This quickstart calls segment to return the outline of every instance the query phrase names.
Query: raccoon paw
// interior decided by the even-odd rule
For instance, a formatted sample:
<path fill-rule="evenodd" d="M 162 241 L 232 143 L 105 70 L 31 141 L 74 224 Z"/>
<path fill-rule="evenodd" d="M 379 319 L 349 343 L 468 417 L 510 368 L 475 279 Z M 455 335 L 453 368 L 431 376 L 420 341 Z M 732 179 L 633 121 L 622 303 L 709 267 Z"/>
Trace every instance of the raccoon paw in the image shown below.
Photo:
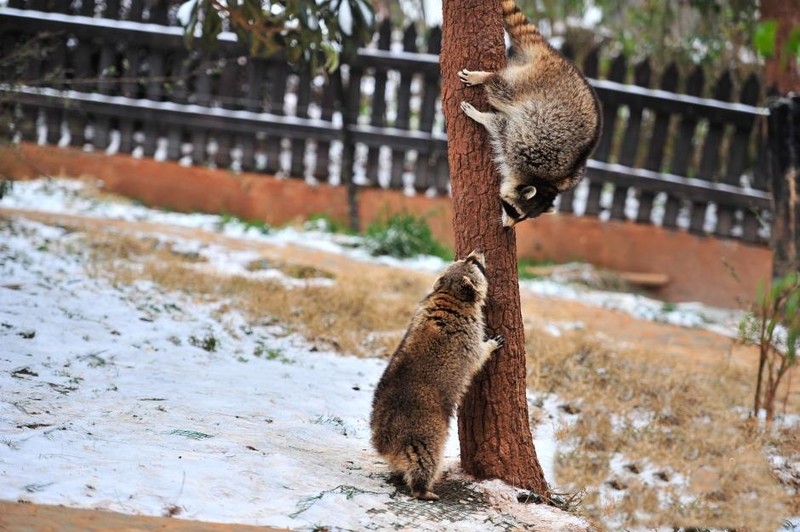
<path fill-rule="evenodd" d="M 467 69 L 463 69 L 458 72 L 459 80 L 467 86 L 474 86 L 486 83 L 494 74 L 490 72 L 480 71 L 471 71 Z"/>
<path fill-rule="evenodd" d="M 479 111 L 471 104 L 465 101 L 461 101 L 460 106 L 461 110 L 469 117 L 474 120 L 480 123 L 485 122 L 482 120 L 483 114 Z"/>
<path fill-rule="evenodd" d="M 420 500 L 430 501 L 434 501 L 439 500 L 439 496 L 431 491 L 428 490 L 424 491 L 417 491 L 412 493 L 412 496 Z"/>
<path fill-rule="evenodd" d="M 505 343 L 505 339 L 503 335 L 498 335 L 489 340 L 496 344 L 495 350 L 501 348 Z"/>

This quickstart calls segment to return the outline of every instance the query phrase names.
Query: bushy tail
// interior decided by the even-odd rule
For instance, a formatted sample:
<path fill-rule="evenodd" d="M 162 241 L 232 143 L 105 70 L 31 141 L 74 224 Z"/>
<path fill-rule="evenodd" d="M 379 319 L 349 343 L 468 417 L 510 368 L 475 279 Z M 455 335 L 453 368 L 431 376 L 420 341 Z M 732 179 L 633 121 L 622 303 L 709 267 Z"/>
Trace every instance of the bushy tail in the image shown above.
<path fill-rule="evenodd" d="M 519 51 L 527 50 L 546 41 L 536 26 L 530 23 L 513 0 L 502 0 L 501 5 L 505 27 L 510 36 L 513 47 Z"/>
<path fill-rule="evenodd" d="M 413 495 L 422 498 L 426 498 L 437 497 L 428 491 L 436 479 L 438 472 L 438 465 L 435 450 L 428 448 L 422 441 L 410 441 L 404 448 L 407 469 L 404 472 L 404 476 L 407 483 L 411 489 Z"/>

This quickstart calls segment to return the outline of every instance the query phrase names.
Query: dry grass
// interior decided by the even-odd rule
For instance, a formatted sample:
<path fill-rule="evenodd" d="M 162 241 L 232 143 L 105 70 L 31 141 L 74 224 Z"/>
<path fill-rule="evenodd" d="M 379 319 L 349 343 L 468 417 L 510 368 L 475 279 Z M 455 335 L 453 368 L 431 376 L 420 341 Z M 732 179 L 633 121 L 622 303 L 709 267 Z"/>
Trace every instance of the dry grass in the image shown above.
<path fill-rule="evenodd" d="M 560 491 L 587 491 L 579 512 L 596 521 L 614 515 L 620 528 L 658 526 L 713 526 L 752 530 L 777 530 L 780 516 L 800 514 L 798 496 L 789 497 L 771 469 L 765 453 L 777 448 L 784 457 L 800 455 L 800 438 L 796 433 L 774 434 L 766 438 L 738 414 L 750 407 L 752 376 L 741 364 L 693 364 L 650 350 L 621 349 L 610 339 L 602 340 L 592 331 L 574 331 L 555 338 L 531 325 L 526 331 L 530 387 L 537 391 L 558 393 L 567 412 L 574 412 L 574 422 L 559 428 L 560 450 L 555 479 L 548 479 Z M 220 313 L 234 306 L 255 321 L 273 320 L 323 346 L 366 356 L 388 356 L 397 345 L 417 303 L 430 287 L 432 276 L 378 266 L 350 263 L 347 268 L 328 269 L 325 265 L 273 262 L 289 273 L 317 268 L 335 280 L 332 286 L 312 285 L 291 288 L 280 282 L 214 274 L 197 259 L 153 238 L 135 238 L 104 230 L 95 230 L 86 235 L 91 253 L 90 270 L 124 284 L 145 278 L 171 290 L 184 291 L 204 301 L 220 302 Z"/>
<path fill-rule="evenodd" d="M 800 431 L 795 427 L 783 428 L 769 435 L 766 443 L 768 454 L 783 458 L 775 464 L 773 472 L 779 481 L 793 491 L 789 501 L 790 510 L 788 515 L 800 516 L 800 475 L 798 475 L 798 464 L 800 464 Z"/>
<path fill-rule="evenodd" d="M 219 274 L 196 266 L 198 259 L 176 251 L 169 245 L 152 238 L 138 238 L 101 231 L 93 231 L 88 240 L 92 255 L 91 265 L 93 273 L 107 276 L 117 283 L 129 284 L 138 279 L 148 279 L 167 289 L 183 291 L 207 301 L 216 301 L 237 308 L 255 321 L 266 319 L 278 321 L 292 332 L 297 332 L 311 339 L 320 346 L 365 356 L 389 356 L 399 342 L 417 303 L 431 286 L 429 276 L 382 267 L 354 265 L 349 269 L 333 273 L 310 265 L 276 261 L 271 264 L 291 277 L 306 278 L 309 271 L 318 271 L 321 278 L 336 278 L 332 286 L 322 286 L 311 283 L 298 287 L 289 287 L 280 281 Z"/>
<path fill-rule="evenodd" d="M 781 516 L 791 515 L 793 505 L 785 490 L 777 483 L 764 452 L 765 438 L 738 414 L 749 406 L 752 376 L 739 367 L 724 363 L 702 370 L 659 357 L 657 348 L 651 351 L 619 349 L 580 331 L 554 339 L 537 330 L 527 332 L 529 364 L 534 370 L 528 378 L 533 389 L 556 392 L 565 401 L 564 410 L 576 413 L 574 422 L 561 428 L 556 434 L 563 444 L 557 462 L 557 486 L 568 491 L 587 490 L 581 510 L 594 519 L 614 515 L 619 526 L 711 526 L 752 530 L 778 530 Z M 777 438 L 797 454 L 797 438 L 793 442 Z M 682 496 L 687 485 L 691 498 Z"/>

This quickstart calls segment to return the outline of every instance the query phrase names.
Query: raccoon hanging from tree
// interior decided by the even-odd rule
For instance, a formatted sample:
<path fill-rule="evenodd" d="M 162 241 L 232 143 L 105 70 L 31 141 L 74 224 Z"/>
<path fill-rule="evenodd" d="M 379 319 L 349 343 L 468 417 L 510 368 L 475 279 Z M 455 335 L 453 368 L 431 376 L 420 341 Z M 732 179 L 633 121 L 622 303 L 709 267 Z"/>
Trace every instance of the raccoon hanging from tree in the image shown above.
<path fill-rule="evenodd" d="M 602 126 L 599 104 L 593 89 L 574 65 L 548 44 L 536 27 L 530 23 L 512 0 L 501 0 L 505 28 L 510 36 L 514 53 L 505 69 L 495 72 L 461 70 L 457 75 L 468 86 L 484 84 L 489 104 L 498 112 L 481 112 L 467 102 L 461 102 L 461 109 L 471 118 L 486 127 L 489 135 L 495 160 L 502 176 L 500 193 L 503 225 L 509 227 L 521 221 L 552 210 L 554 201 L 559 193 L 574 188 L 584 176 L 587 160 L 598 143 Z"/>
<path fill-rule="evenodd" d="M 451 418 L 473 378 L 493 352 L 503 344 L 502 336 L 486 340 L 483 312 L 488 287 L 483 253 L 475 250 L 466 258 L 450 265 L 434 284 L 433 290 L 420 304 L 402 341 L 393 355 L 376 388 L 372 404 L 371 425 L 373 446 L 387 461 L 394 476 L 402 476 L 414 497 L 425 500 L 435 500 L 439 497 L 430 490 L 438 478 Z"/>

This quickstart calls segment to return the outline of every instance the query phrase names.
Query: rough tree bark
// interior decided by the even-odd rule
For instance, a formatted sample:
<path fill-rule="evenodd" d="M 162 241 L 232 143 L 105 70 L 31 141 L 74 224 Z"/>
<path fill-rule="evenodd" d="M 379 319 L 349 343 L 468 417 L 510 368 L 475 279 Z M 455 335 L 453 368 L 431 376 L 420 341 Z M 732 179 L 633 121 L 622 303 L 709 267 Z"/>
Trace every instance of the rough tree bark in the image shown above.
<path fill-rule="evenodd" d="M 506 340 L 505 346 L 490 359 L 469 390 L 459 411 L 458 422 L 462 466 L 466 472 L 482 479 L 498 478 L 518 487 L 529 489 L 543 496 L 549 496 L 548 487 L 534 448 L 527 407 L 524 337 L 519 295 L 515 231 L 502 227 L 499 197 L 500 177 L 493 164 L 487 137 L 483 128 L 460 112 L 459 103 L 466 99 L 481 110 L 488 110 L 483 88 L 464 88 L 456 75 L 461 68 L 477 70 L 497 70 L 506 64 L 500 6 L 498 0 L 444 0 L 442 50 L 440 56 L 442 79 L 442 101 L 448 135 L 448 157 L 452 190 L 456 252 L 458 257 L 466 256 L 475 247 L 485 251 L 490 290 L 486 311 L 487 325 L 491 334 L 502 334 Z"/>

